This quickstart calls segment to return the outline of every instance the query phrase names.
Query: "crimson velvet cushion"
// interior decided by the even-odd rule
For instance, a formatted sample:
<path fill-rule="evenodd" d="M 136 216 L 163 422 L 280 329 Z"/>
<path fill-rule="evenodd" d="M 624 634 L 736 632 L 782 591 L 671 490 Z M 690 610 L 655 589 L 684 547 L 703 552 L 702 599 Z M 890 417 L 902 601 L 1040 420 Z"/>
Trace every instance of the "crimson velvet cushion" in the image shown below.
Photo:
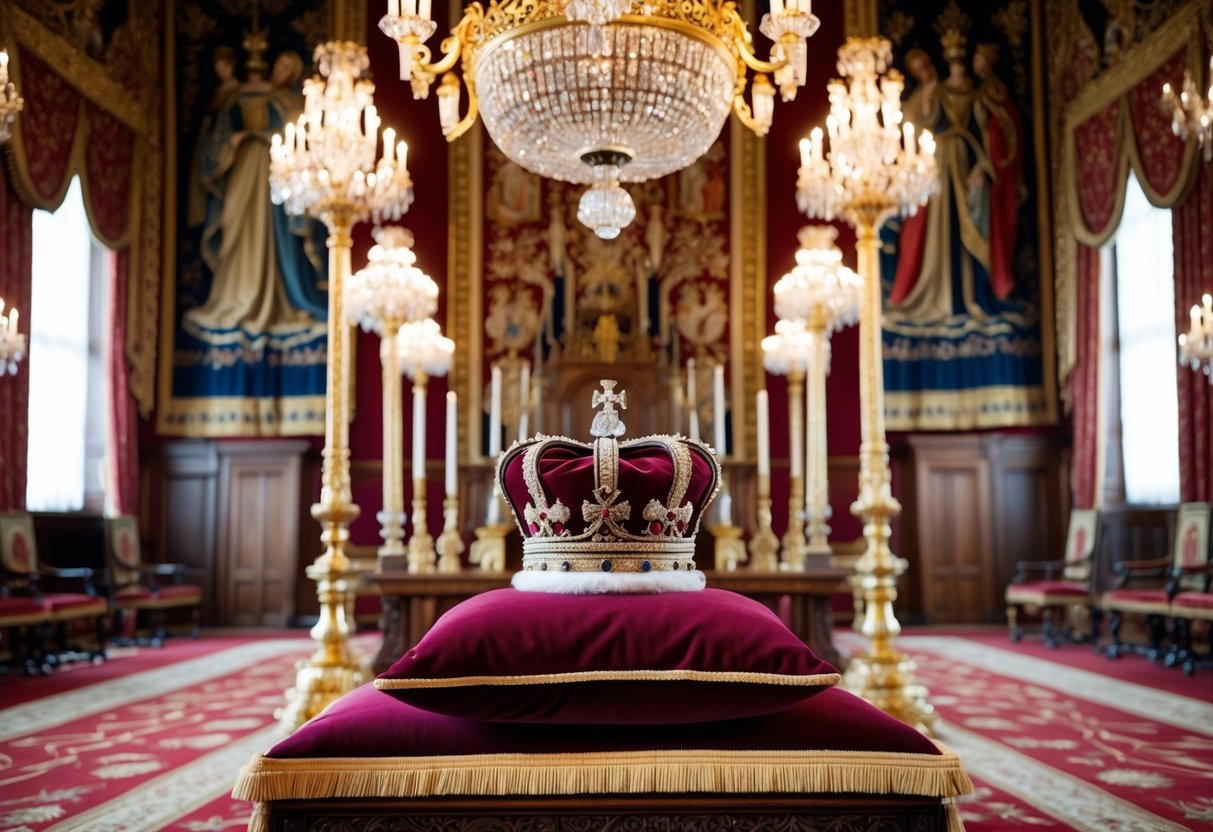
<path fill-rule="evenodd" d="M 839 682 L 838 671 L 817 657 L 763 605 L 732 592 L 710 589 L 690 594 L 573 596 L 500 589 L 468 599 L 442 616 L 420 642 L 375 681 L 376 687 L 412 705 L 435 713 L 485 721 L 645 725 L 701 722 L 764 715 L 793 705 Z"/>

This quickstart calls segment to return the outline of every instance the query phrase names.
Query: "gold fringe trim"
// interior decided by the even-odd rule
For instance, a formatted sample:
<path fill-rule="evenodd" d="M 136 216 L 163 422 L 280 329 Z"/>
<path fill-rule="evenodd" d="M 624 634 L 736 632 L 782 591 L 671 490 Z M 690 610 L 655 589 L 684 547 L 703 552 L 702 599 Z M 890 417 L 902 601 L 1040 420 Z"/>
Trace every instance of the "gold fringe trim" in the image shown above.
<path fill-rule="evenodd" d="M 834 686 L 840 682 L 841 677 L 838 673 L 801 676 L 770 673 L 715 672 L 681 669 L 662 670 L 588 671 L 582 672 L 505 676 L 473 676 L 440 678 L 376 679 L 374 683 L 378 690 L 437 688 L 450 688 L 474 686 L 509 686 L 606 681 L 683 681 L 762 684 L 789 686 Z"/>
<path fill-rule="evenodd" d="M 959 808 L 954 799 L 948 798 L 944 800 L 947 829 L 947 832 L 965 832 L 964 823 Z M 250 825 L 250 832 L 253 832 L 251 824 Z"/>
<path fill-rule="evenodd" d="M 231 795 L 237 799 L 256 801 L 455 795 L 552 795 L 607 793 L 810 793 L 823 792 L 953 797 L 974 790 L 955 752 L 936 742 L 940 755 L 893 752 L 806 751 L 646 751 L 545 754 L 500 754 L 416 757 L 275 759 L 257 755 L 241 771 Z"/>

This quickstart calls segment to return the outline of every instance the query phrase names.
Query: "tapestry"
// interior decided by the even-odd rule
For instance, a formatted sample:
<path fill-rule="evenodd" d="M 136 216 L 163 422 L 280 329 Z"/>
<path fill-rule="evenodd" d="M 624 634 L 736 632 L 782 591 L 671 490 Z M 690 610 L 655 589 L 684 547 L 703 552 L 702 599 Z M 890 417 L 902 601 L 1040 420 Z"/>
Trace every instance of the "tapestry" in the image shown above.
<path fill-rule="evenodd" d="M 965 429 L 1048 424 L 1057 420 L 1052 366 L 1050 277 L 1041 271 L 1034 123 L 1038 103 L 1033 98 L 1033 35 L 1028 2 L 1007 0 L 979 8 L 967 3 L 963 11 L 954 0 L 908 4 L 885 0 L 880 5 L 880 31 L 893 42 L 895 67 L 905 75 L 904 118 L 936 136 L 939 189 L 914 215 L 889 221 L 882 231 L 882 280 L 886 297 L 883 335 L 887 425 L 890 430 Z"/>
<path fill-rule="evenodd" d="M 171 89 L 176 98 L 176 266 L 165 287 L 163 320 L 170 329 L 163 370 L 159 428 L 164 434 L 194 436 L 273 436 L 323 433 L 327 320 L 327 260 L 324 225 L 308 217 L 290 217 L 269 199 L 269 138 L 302 112 L 301 80 L 312 75 L 311 58 L 315 45 L 326 39 L 329 17 L 325 2 L 234 0 L 217 4 L 191 0 L 175 5 L 176 76 Z"/>

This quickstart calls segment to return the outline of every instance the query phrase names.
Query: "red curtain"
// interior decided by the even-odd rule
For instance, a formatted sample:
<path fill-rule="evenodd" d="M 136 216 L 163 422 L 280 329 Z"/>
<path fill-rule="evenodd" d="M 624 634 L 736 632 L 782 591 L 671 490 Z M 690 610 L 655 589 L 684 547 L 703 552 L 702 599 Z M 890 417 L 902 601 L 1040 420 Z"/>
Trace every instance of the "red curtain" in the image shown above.
<path fill-rule="evenodd" d="M 40 207 L 54 207 L 66 189 L 80 114 L 81 97 L 78 91 L 48 66 L 26 50 L 20 52 L 22 91 L 26 103 L 19 119 L 19 129 L 14 138 L 14 150 L 18 155 L 18 168 L 23 156 L 27 187 L 34 192 L 25 194 Z"/>
<path fill-rule="evenodd" d="M 1077 180 L 1078 206 L 1084 226 L 1092 236 L 1101 236 L 1111 231 L 1110 226 L 1119 220 L 1119 213 L 1124 183 L 1119 178 L 1122 163 L 1120 123 L 1120 102 L 1117 100 L 1075 128 L 1073 140 L 1078 150 L 1075 154 L 1075 175 Z"/>
<path fill-rule="evenodd" d="M 1077 253 L 1075 316 L 1075 340 L 1077 360 L 1068 380 L 1071 395 L 1073 440 L 1072 485 L 1075 509 L 1095 507 L 1098 489 L 1099 455 L 1099 353 L 1100 251 L 1079 243 Z"/>
<path fill-rule="evenodd" d="M 91 223 L 96 234 L 106 245 L 115 248 L 124 245 L 129 223 L 132 182 L 132 172 L 136 142 L 134 133 L 106 110 L 86 101 L 84 106 L 88 127 L 88 139 L 84 147 L 84 162 L 83 179 Z"/>
<path fill-rule="evenodd" d="M 1213 166 L 1207 163 L 1200 165 L 1197 185 L 1185 201 L 1173 209 L 1174 276 L 1177 331 L 1186 332 L 1189 326 L 1189 308 L 1206 292 L 1213 292 Z M 1213 397 L 1208 379 L 1201 373 L 1180 367 L 1178 373 L 1180 496 L 1182 501 L 1207 501 L 1213 498 L 1213 443 L 1209 440 L 1213 421 Z"/>
<path fill-rule="evenodd" d="M 0 281 L 0 296 L 6 303 L 6 311 L 15 306 L 19 311 L 19 331 L 28 334 L 31 291 L 32 235 L 32 209 L 20 200 L 12 189 L 7 170 L 0 165 Z M 0 509 L 24 509 L 27 474 L 29 378 L 28 360 L 19 363 L 16 376 L 0 376 Z"/>
<path fill-rule="evenodd" d="M 107 511 L 116 514 L 137 514 L 139 510 L 139 472 L 136 404 L 130 392 L 129 368 L 124 349 L 128 327 L 128 304 L 130 273 L 130 249 L 126 248 L 118 252 L 110 252 L 107 257 L 108 274 L 109 332 L 106 361 L 110 394 L 107 451 Z"/>

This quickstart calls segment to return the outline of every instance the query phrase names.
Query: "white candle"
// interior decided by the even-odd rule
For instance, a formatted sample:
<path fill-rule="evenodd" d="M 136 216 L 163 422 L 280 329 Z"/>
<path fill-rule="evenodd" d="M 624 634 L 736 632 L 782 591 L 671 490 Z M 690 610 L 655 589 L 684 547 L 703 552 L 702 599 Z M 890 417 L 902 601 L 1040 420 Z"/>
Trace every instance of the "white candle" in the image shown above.
<path fill-rule="evenodd" d="M 796 425 L 789 424 L 790 442 L 790 476 L 799 478 L 802 474 L 804 461 L 803 436 L 802 429 L 798 430 Z M 802 401 L 799 406 L 804 406 Z"/>
<path fill-rule="evenodd" d="M 400 16 L 400 0 L 388 0 L 388 15 L 393 16 Z"/>
<path fill-rule="evenodd" d="M 501 450 L 501 432 L 502 378 L 500 366 L 494 364 L 491 371 L 490 398 L 490 417 L 489 456 L 494 467 Z M 495 470 L 490 475 L 490 486 L 488 498 L 487 525 L 495 525 L 500 522 L 500 501 L 496 493 Z"/>
<path fill-rule="evenodd" d="M 759 476 L 770 475 L 769 407 L 769 398 L 766 390 L 762 390 L 757 393 L 756 400 L 757 442 L 757 468 Z"/>
<path fill-rule="evenodd" d="M 431 19 L 431 0 L 420 0 L 419 5 L 419 10 L 418 12 L 419 16 L 427 20 Z"/>
<path fill-rule="evenodd" d="M 518 433 L 517 439 L 521 440 L 527 437 L 529 429 L 530 393 L 530 365 L 524 363 L 521 369 L 519 387 L 519 401 L 520 411 Z"/>
<path fill-rule="evenodd" d="M 426 394 L 425 389 L 414 385 L 413 396 L 413 437 L 412 462 L 414 482 L 425 479 L 425 460 L 426 456 L 425 441 L 426 434 L 425 425 Z"/>
<path fill-rule="evenodd" d="M 490 417 L 488 454 L 494 465 L 501 450 L 501 429 L 502 379 L 500 366 L 493 364 L 491 371 L 490 396 Z"/>
<path fill-rule="evenodd" d="M 799 143 L 800 155 L 800 161 L 801 167 L 808 167 L 812 158 L 811 147 L 811 143 L 809 139 L 801 139 Z"/>
<path fill-rule="evenodd" d="M 445 496 L 452 498 L 456 497 L 458 492 L 457 451 L 457 392 L 449 391 L 446 396 L 445 470 Z"/>
<path fill-rule="evenodd" d="M 727 455 L 725 423 L 724 370 L 723 365 L 718 364 L 714 367 L 713 378 L 713 403 L 714 441 L 717 457 L 722 458 Z"/>
<path fill-rule="evenodd" d="M 1201 329 L 1201 308 L 1196 305 L 1192 305 L 1190 312 L 1190 329 L 1193 334 L 1199 333 Z M 2 310 L 2 303 L 0 303 L 0 310 Z"/>
<path fill-rule="evenodd" d="M 689 411 L 689 420 L 688 433 L 690 438 L 696 441 L 700 440 L 695 371 L 695 358 L 687 360 L 687 400 Z"/>

